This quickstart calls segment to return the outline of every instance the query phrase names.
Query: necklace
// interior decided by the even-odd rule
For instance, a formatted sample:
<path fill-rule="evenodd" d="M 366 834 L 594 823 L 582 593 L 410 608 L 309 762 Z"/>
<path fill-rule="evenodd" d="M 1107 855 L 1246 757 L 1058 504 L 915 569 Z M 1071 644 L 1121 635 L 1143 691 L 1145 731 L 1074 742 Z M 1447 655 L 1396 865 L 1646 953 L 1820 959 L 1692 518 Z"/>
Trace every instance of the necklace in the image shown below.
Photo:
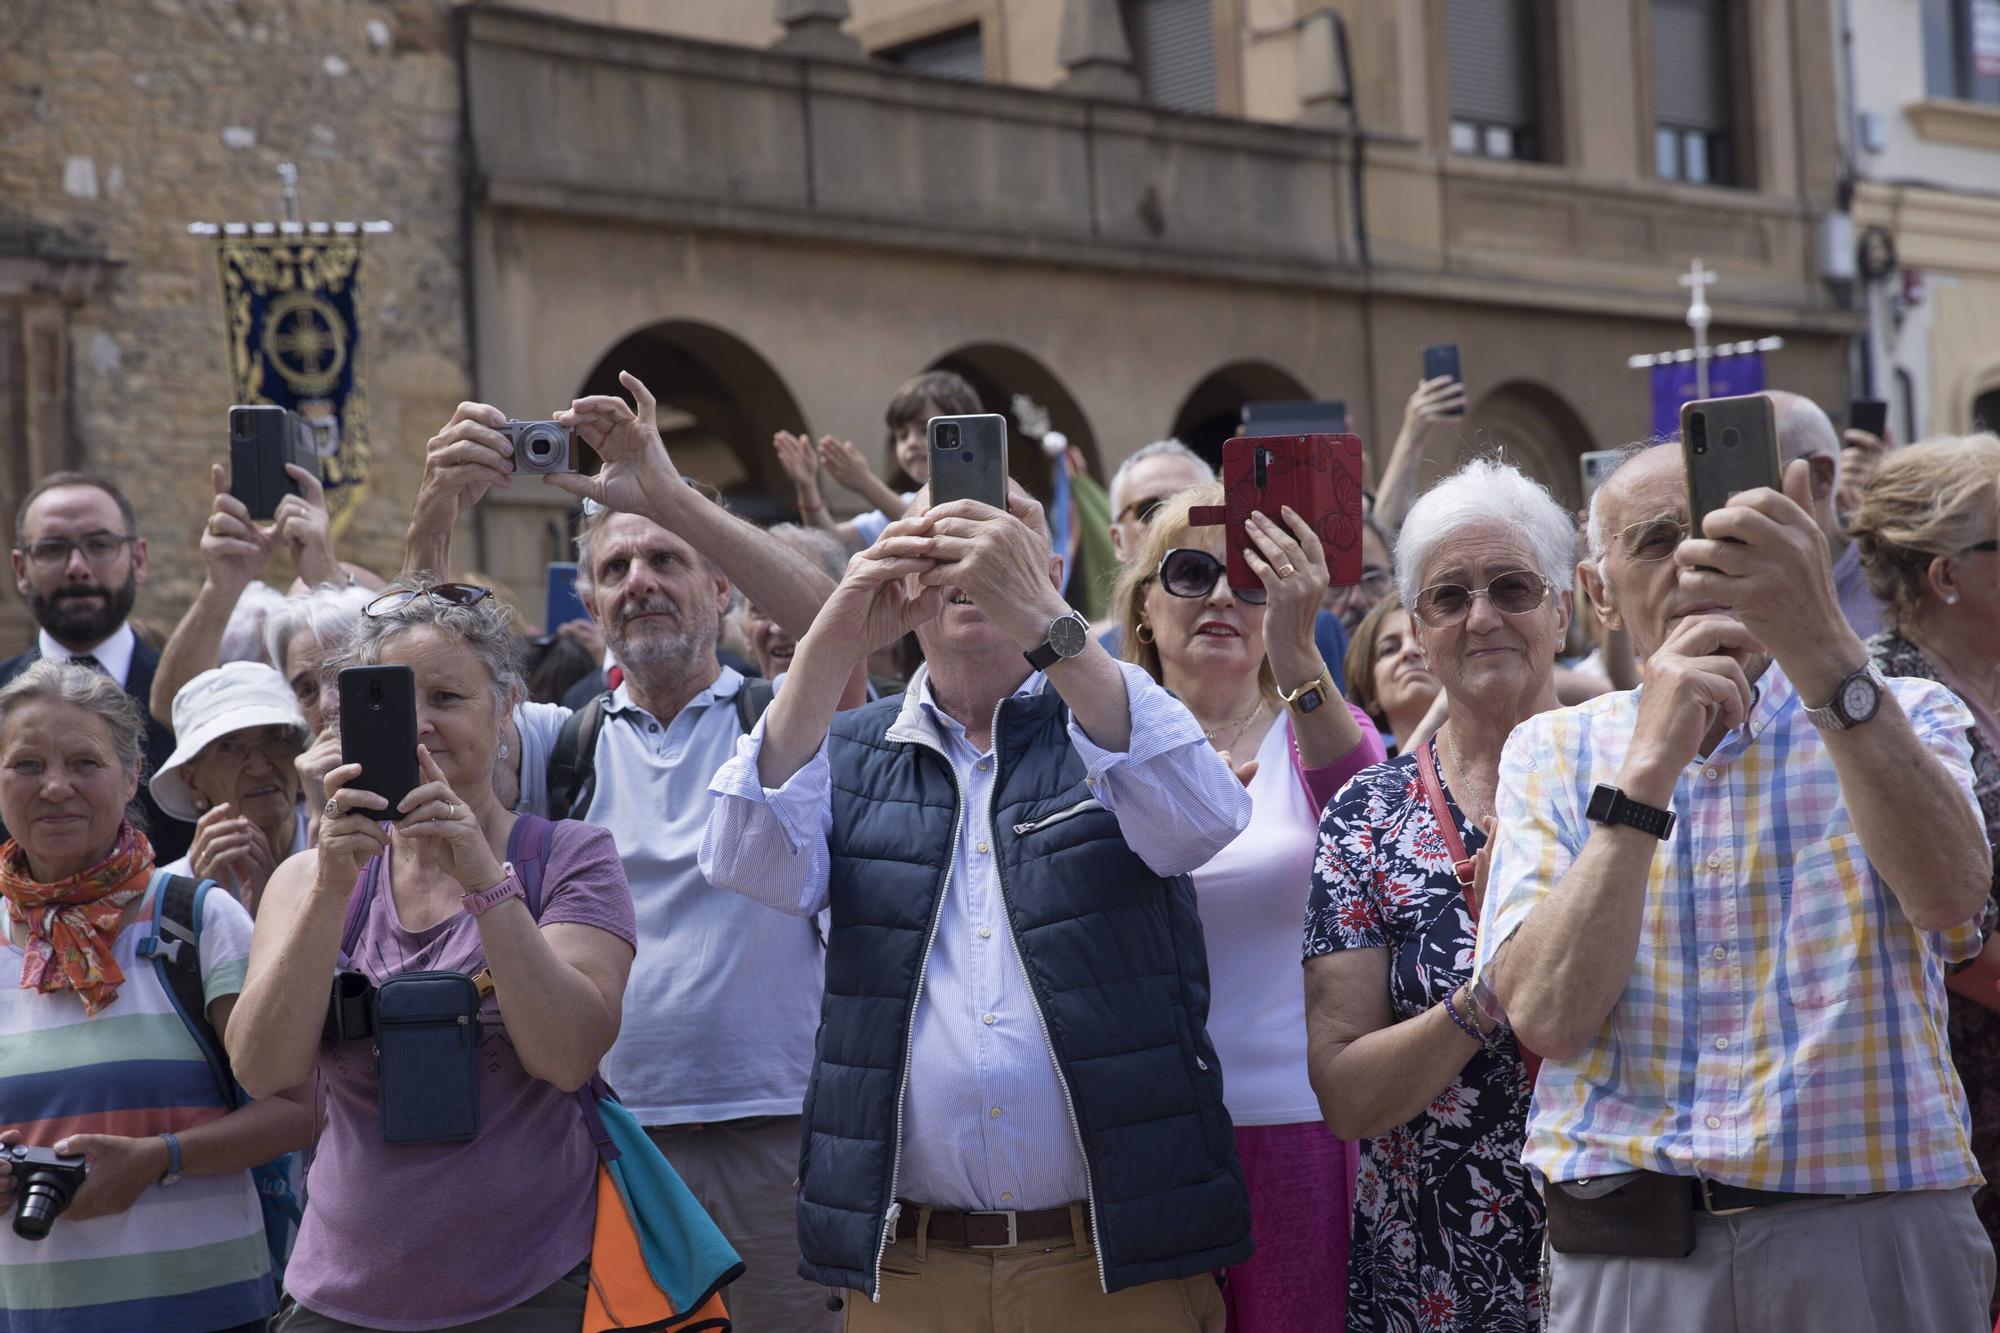
<path fill-rule="evenodd" d="M 1267 703 L 1261 696 L 1252 710 L 1241 719 L 1229 733 L 1230 745 L 1216 744 L 1216 738 L 1223 731 L 1220 727 L 1203 730 L 1205 738 L 1219 750 L 1228 751 L 1239 740 L 1250 723 L 1265 710 Z"/>
<path fill-rule="evenodd" d="M 1480 826 L 1486 818 L 1492 817 L 1492 813 L 1472 790 L 1466 769 L 1455 742 L 1454 729 L 1447 724 L 1444 733 L 1452 764 L 1458 775 L 1458 781 L 1455 785 L 1461 790 L 1467 801 L 1480 807 L 1473 812 L 1475 816 L 1475 826 Z"/>

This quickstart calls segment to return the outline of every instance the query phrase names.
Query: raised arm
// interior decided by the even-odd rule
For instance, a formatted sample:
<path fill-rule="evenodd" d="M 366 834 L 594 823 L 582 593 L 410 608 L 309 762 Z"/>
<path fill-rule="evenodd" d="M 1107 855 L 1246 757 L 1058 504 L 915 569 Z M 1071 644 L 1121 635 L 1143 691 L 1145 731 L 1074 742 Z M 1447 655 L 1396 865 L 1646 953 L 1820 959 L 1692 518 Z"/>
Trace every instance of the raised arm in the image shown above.
<path fill-rule="evenodd" d="M 458 519 L 495 487 L 509 487 L 513 479 L 512 445 L 499 429 L 507 420 L 505 413 L 490 404 L 461 402 L 446 425 L 427 442 L 423 471 L 405 542 L 404 572 L 431 572 L 441 577 L 450 568 L 453 531 Z"/>
<path fill-rule="evenodd" d="M 1313 628 L 1330 579 L 1321 541 L 1304 520 L 1287 506 L 1282 527 L 1261 513 L 1253 513 L 1247 527 L 1246 561 L 1266 592 L 1265 634 L 1266 654 L 1279 689 L 1289 694 L 1317 679 L 1325 681 L 1322 706 L 1308 713 L 1294 713 L 1293 726 L 1300 760 L 1307 769 L 1323 768 L 1351 754 L 1365 739 L 1354 716 L 1331 687 L 1332 675 L 1317 645 Z"/>
<path fill-rule="evenodd" d="M 1446 376 L 1420 381 L 1407 403 L 1402 423 L 1377 487 L 1374 511 L 1376 517 L 1391 533 L 1398 530 L 1422 488 L 1422 468 L 1430 441 L 1464 413 L 1466 401 L 1463 383 Z"/>
<path fill-rule="evenodd" d="M 214 496 L 210 515 L 203 529 L 199 547 L 206 569 L 205 581 L 163 648 L 147 703 L 152 717 L 171 719 L 173 701 L 182 687 L 195 676 L 218 665 L 221 642 L 230 617 L 246 588 L 261 572 L 279 543 L 271 530 L 252 521 L 246 507 L 231 494 L 227 473 L 221 464 L 210 465 Z"/>
<path fill-rule="evenodd" d="M 830 435 L 823 435 L 818 443 L 818 455 L 827 472 L 837 481 L 891 520 L 902 516 L 909 504 L 876 474 L 852 443 Z"/>

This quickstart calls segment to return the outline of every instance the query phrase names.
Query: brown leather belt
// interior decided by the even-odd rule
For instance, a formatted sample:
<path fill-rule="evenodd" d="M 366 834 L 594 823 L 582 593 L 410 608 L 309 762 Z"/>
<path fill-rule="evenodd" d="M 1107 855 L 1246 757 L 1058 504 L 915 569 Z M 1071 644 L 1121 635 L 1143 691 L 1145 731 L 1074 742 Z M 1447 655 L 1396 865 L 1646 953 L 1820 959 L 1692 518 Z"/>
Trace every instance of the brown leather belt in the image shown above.
<path fill-rule="evenodd" d="M 1070 1205 L 1033 1212 L 992 1211 L 963 1212 L 933 1208 L 928 1215 L 927 1242 L 958 1248 L 1003 1248 L 1030 1242 L 1073 1239 Z M 902 1199 L 895 1237 L 900 1241 L 916 1239 L 923 1205 Z"/>
<path fill-rule="evenodd" d="M 1714 1216 L 1729 1216 L 1764 1207 L 1811 1201 L 1856 1201 L 1879 1197 L 1879 1193 L 1855 1194 L 1824 1194 L 1761 1190 L 1695 1178 L 1691 1182 L 1695 1210 Z"/>

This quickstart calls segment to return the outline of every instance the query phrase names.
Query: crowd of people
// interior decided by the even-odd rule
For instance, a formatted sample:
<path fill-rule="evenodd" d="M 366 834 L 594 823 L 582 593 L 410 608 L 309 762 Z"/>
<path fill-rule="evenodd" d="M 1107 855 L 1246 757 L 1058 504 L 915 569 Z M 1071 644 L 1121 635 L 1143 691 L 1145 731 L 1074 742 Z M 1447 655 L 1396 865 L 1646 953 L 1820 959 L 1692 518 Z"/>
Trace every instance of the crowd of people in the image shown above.
<path fill-rule="evenodd" d="M 390 578 L 339 560 L 316 477 L 258 521 L 215 467 L 201 591 L 163 644 L 135 616 L 149 556 L 125 488 L 86 472 L 43 478 L 13 515 L 12 570 L 40 633 L 0 670 L 0 1153 L 41 1148 L 88 1164 L 45 1239 L 0 1231 L 0 1333 L 340 1333 L 355 1329 L 569 1330 L 634 1327 L 609 1309 L 599 1098 L 614 1096 L 741 1260 L 720 1298 L 749 1333 L 999 1330 L 1965 1330 L 1994 1327 L 2000 1094 L 2000 440 L 1989 433 L 1892 447 L 1775 392 L 1783 486 L 1740 493 L 1692 530 L 1680 448 L 1660 440 L 1626 448 L 1579 514 L 1499 456 L 1424 475 L 1466 401 L 1453 380 L 1419 383 L 1363 512 L 1360 582 L 1336 587 L 1315 529 L 1290 510 L 1245 524 L 1242 555 L 1258 586 L 1231 587 L 1214 469 L 1177 440 L 1132 450 L 1099 505 L 1053 516 L 1016 483 L 1005 507 L 929 500 L 925 421 L 988 407 L 952 373 L 908 382 L 886 408 L 892 479 L 839 437 L 774 439 L 801 521 L 756 528 L 668 457 L 644 383 L 555 414 L 605 460 L 601 473 L 544 478 L 575 499 L 580 622 L 537 626 L 453 558 L 453 529 L 494 487 L 519 484 L 501 409 L 466 402 L 428 443 L 400 570 Z M 417 783 L 393 808 L 341 741 L 342 670 L 405 667 L 415 690 Z M 1072 579 L 1080 516 L 1116 568 Z M 28 1174 L 0 1158 L 0 1208 L 15 1212 Z M 873 508 L 837 521 L 823 478 Z M 287 590 L 261 581 L 281 553 L 299 575 Z"/>

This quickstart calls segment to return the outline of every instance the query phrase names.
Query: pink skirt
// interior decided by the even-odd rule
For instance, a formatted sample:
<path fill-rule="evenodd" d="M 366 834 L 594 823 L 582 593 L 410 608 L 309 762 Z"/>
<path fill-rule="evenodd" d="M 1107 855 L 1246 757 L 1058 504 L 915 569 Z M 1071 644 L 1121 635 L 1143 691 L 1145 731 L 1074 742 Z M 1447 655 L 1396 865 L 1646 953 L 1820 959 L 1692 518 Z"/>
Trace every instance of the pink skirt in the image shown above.
<path fill-rule="evenodd" d="M 1235 1137 L 1247 1184 L 1256 1251 L 1247 1262 L 1227 1269 L 1223 1290 L 1229 1333 L 1338 1333 L 1344 1329 L 1356 1156 L 1355 1146 L 1333 1136 L 1322 1123 L 1237 1127 Z"/>

